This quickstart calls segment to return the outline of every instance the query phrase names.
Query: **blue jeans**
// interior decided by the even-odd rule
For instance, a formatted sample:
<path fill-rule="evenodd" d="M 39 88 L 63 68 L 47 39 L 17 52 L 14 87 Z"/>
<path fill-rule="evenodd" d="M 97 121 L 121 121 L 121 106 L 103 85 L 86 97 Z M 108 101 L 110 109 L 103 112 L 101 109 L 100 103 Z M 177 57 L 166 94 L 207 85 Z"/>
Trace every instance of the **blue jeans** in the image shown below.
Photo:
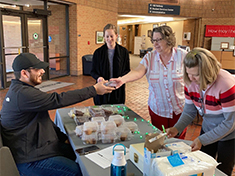
<path fill-rule="evenodd" d="M 61 156 L 54 156 L 56 157 L 52 157 L 45 159 L 33 162 L 20 164 L 17 164 L 17 167 L 19 171 L 21 176 L 82 176 L 81 170 L 78 164 L 75 162 L 65 157 Z"/>

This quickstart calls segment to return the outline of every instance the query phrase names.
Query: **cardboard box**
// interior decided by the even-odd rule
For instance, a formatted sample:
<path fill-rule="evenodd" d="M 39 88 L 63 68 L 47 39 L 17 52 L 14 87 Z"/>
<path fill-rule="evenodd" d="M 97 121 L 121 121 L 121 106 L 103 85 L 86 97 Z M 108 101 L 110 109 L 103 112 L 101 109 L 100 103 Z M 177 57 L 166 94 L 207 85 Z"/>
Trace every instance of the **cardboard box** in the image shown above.
<path fill-rule="evenodd" d="M 143 172 L 144 162 L 144 143 L 137 143 L 139 144 L 134 144 L 130 145 L 129 154 L 130 152 L 130 159 L 135 166 L 142 172 Z"/>
<path fill-rule="evenodd" d="M 163 147 L 159 149 L 159 150 L 163 149 L 168 151 L 153 153 L 150 151 L 146 149 L 148 148 L 144 148 L 144 162 L 143 175 L 146 176 L 151 176 L 153 175 L 152 171 L 153 173 L 152 167 L 152 163 L 155 158 L 159 158 L 166 157 L 171 155 L 171 150 L 170 150 L 167 148 L 163 146 Z"/>
<path fill-rule="evenodd" d="M 168 149 L 164 147 L 159 149 L 159 152 L 155 153 L 152 153 L 145 148 L 144 147 L 144 143 L 136 143 L 138 144 L 134 144 L 130 145 L 130 151 L 129 149 L 130 155 L 130 159 L 137 168 L 142 172 L 148 172 L 145 169 L 149 170 L 151 167 L 151 160 L 154 158 L 169 156 L 171 153 L 172 152 Z M 144 156 L 149 157 L 147 158 L 146 159 L 146 164 L 144 164 L 144 160 L 145 160 Z M 162 152 L 163 149 L 167 151 Z"/>

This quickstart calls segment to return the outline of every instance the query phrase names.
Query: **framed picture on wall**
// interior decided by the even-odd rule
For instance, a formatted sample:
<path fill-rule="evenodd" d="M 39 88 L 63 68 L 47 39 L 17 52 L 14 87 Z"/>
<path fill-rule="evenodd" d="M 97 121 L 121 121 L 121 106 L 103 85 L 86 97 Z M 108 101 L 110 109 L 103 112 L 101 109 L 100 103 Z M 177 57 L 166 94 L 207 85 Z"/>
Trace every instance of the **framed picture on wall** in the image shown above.
<path fill-rule="evenodd" d="M 99 31 L 96 31 L 96 44 L 103 44 L 104 42 L 103 32 Z"/>
<path fill-rule="evenodd" d="M 148 37 L 151 37 L 152 35 L 152 30 L 148 30 L 148 34 L 147 32 Z"/>
<path fill-rule="evenodd" d="M 220 49 L 229 49 L 229 42 L 221 42 Z"/>

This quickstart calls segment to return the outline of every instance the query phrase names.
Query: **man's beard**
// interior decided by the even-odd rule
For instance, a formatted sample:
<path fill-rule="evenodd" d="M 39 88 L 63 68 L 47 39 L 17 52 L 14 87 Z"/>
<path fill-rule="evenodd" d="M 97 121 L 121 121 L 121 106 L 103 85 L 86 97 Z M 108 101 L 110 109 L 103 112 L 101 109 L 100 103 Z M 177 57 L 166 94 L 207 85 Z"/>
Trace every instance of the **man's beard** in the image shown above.
<path fill-rule="evenodd" d="M 41 84 L 42 81 L 40 81 L 42 80 L 38 81 L 40 79 L 35 79 L 39 77 L 34 78 L 36 77 L 32 77 L 31 76 L 30 81 L 34 86 Z M 41 77 L 42 79 L 42 76 Z"/>

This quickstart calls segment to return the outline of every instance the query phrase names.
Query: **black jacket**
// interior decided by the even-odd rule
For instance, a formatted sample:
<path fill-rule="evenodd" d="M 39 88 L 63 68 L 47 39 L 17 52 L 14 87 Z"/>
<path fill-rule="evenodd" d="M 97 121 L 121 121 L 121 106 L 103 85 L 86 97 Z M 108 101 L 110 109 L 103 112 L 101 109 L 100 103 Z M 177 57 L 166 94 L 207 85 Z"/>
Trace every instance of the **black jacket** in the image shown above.
<path fill-rule="evenodd" d="M 1 112 L 1 120 L 2 130 L 3 144 L 9 147 L 12 153 L 14 158 L 17 163 L 24 163 L 31 162 L 47 158 L 49 157 L 62 155 L 59 150 L 60 142 L 64 142 L 68 137 L 63 133 L 59 129 L 49 117 L 48 110 L 59 108 L 74 104 L 92 97 L 96 95 L 95 89 L 93 86 L 77 90 L 65 92 L 60 94 L 54 93 L 50 93 L 50 94 L 43 92 L 36 88 L 18 80 L 13 80 L 4 100 Z"/>
<path fill-rule="evenodd" d="M 105 44 L 99 48 L 95 51 L 93 55 L 92 65 L 91 76 L 96 80 L 96 82 L 99 77 L 103 77 L 106 81 L 110 79 L 110 71 L 108 55 L 108 48 L 106 44 Z M 130 71 L 130 65 L 129 54 L 127 50 L 127 49 L 116 43 L 114 55 L 113 60 L 113 78 L 117 78 L 126 74 Z M 116 90 L 112 91 L 112 93 L 103 95 L 98 95 L 94 98 L 94 102 L 96 105 L 107 104 L 124 104 L 125 102 L 125 85 L 123 85 L 123 86 Z"/>

